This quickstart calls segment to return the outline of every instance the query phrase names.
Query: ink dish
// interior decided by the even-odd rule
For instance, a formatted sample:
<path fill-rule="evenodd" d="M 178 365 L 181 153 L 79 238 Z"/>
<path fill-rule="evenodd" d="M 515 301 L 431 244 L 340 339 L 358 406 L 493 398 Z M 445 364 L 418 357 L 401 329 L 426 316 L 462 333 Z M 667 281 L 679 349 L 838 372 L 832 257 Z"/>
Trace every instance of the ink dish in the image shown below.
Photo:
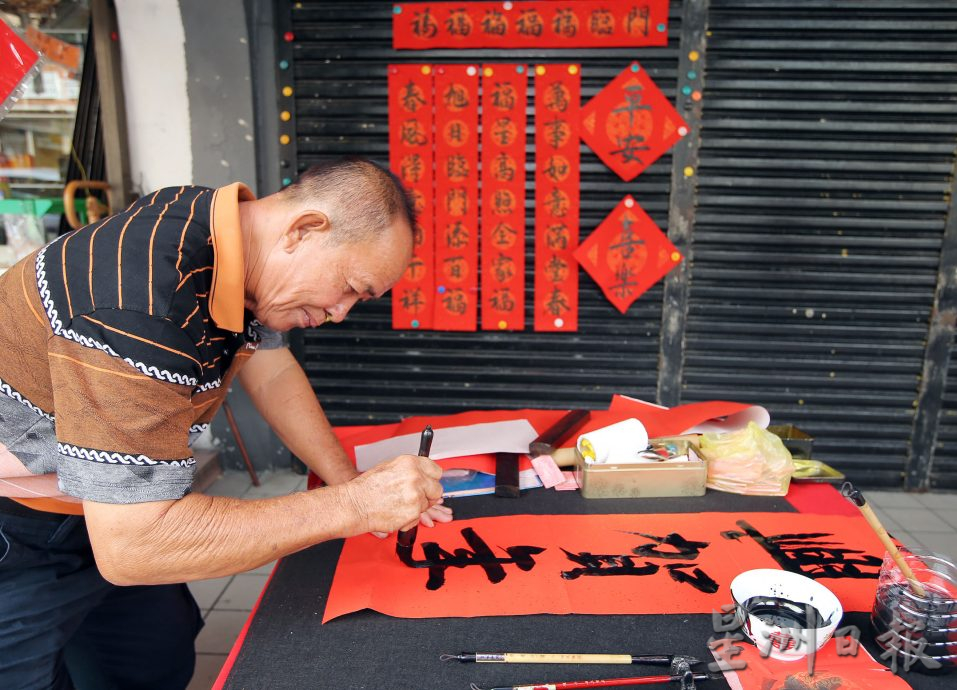
<path fill-rule="evenodd" d="M 755 643 L 762 655 L 785 661 L 799 660 L 823 647 L 831 637 L 844 613 L 838 598 L 831 591 L 811 578 L 781 570 L 759 569 L 741 573 L 731 582 L 731 591 L 736 610 L 736 616 L 744 633 Z"/>

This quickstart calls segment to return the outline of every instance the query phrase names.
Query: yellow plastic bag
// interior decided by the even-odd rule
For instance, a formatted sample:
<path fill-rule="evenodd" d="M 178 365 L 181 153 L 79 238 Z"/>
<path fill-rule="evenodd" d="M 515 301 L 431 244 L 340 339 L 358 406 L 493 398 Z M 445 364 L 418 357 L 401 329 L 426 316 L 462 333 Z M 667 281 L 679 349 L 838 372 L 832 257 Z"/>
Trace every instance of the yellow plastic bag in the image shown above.
<path fill-rule="evenodd" d="M 703 434 L 700 441 L 700 454 L 707 462 L 707 488 L 739 494 L 783 496 L 787 494 L 794 467 L 792 457 L 779 437 L 750 422 L 746 428 L 733 432 L 721 434 Z"/>

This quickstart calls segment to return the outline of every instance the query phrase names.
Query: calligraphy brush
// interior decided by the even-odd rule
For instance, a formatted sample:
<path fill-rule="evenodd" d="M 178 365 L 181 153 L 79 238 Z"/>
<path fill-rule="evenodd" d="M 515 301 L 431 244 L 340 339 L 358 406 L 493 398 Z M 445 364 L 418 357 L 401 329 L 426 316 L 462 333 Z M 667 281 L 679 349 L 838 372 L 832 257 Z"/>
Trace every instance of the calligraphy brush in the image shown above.
<path fill-rule="evenodd" d="M 508 686 L 491 688 L 488 690 L 570 690 L 605 687 L 613 687 L 647 685 L 674 682 L 681 682 L 690 680 L 701 681 L 715 679 L 712 674 L 695 674 L 687 673 L 679 675 L 640 676 L 636 677 L 605 679 L 551 683 L 542 683 L 531 685 Z M 470 690 L 483 690 L 474 683 L 470 683 Z"/>
<path fill-rule="evenodd" d="M 513 652 L 477 653 L 464 652 L 456 655 L 443 653 L 440 657 L 441 661 L 458 661 L 464 663 L 489 663 L 580 664 L 640 664 L 664 666 L 670 666 L 676 657 L 669 655 L 646 655 L 587 653 L 535 653 Z M 680 657 L 691 663 L 700 663 L 699 660 L 688 657 Z"/>
<path fill-rule="evenodd" d="M 864 498 L 862 493 L 849 482 L 845 482 L 841 489 L 841 494 L 857 507 L 869 525 L 875 533 L 899 568 L 915 594 L 921 597 L 927 597 L 927 592 L 918 580 L 910 567 L 906 562 L 898 549 L 877 517 Z"/>
<path fill-rule="evenodd" d="M 412 560 L 412 550 L 416 539 L 418 522 L 416 522 L 409 530 L 400 530 L 397 535 L 396 548 L 396 554 L 405 564 Z M 424 457 L 428 457 L 430 452 L 434 433 L 431 425 L 427 425 L 421 434 L 418 455 Z"/>

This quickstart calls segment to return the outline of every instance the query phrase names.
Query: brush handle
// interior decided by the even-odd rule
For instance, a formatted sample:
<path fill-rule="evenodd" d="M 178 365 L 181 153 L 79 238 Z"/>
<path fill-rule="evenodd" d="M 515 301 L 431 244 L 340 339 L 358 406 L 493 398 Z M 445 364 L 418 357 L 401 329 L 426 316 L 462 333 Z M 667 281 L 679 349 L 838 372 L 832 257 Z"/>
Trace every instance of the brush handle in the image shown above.
<path fill-rule="evenodd" d="M 495 663 L 520 663 L 543 664 L 633 664 L 633 656 L 628 654 L 588 654 L 566 653 L 497 653 L 495 654 L 476 654 L 476 662 Z"/>
<path fill-rule="evenodd" d="M 911 569 L 871 508 L 866 504 L 859 506 L 860 512 L 876 534 L 909 583 L 913 592 L 920 597 L 926 597 L 928 594 Z"/>
<path fill-rule="evenodd" d="M 417 533 L 418 519 L 407 530 L 398 530 L 396 545 L 396 553 L 403 562 L 410 566 L 412 558 L 412 549 L 416 540 Z M 424 457 L 428 457 L 430 452 L 434 434 L 431 425 L 427 425 L 421 434 L 418 455 Z"/>
<path fill-rule="evenodd" d="M 492 688 L 489 690 L 584 690 L 589 688 L 633 686 L 659 684 L 682 681 L 682 676 L 657 675 L 659 676 L 645 676 L 622 678 L 536 684 L 532 685 L 511 686 L 500 688 Z M 709 676 L 705 674 L 695 674 L 692 680 L 708 680 Z"/>

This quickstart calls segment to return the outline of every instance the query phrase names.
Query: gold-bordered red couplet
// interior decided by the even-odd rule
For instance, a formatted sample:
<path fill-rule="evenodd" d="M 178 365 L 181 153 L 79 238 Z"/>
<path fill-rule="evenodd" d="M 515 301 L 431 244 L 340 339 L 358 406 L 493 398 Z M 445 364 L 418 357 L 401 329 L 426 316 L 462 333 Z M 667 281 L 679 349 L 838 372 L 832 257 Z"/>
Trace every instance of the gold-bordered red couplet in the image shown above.
<path fill-rule="evenodd" d="M 473 65 L 435 65 L 435 219 L 436 237 L 434 258 L 436 293 L 433 327 L 437 330 L 473 331 L 477 328 L 479 219 L 478 206 L 478 162 L 479 132 L 478 128 L 479 84 L 478 67 Z"/>
<path fill-rule="evenodd" d="M 482 74 L 482 258 L 482 329 L 487 330 L 520 330 L 524 329 L 525 241 L 525 173 L 527 66 L 512 64 L 483 65 Z"/>
<path fill-rule="evenodd" d="M 655 223 L 629 194 L 616 207 L 575 251 L 575 257 L 584 270 L 598 283 L 607 298 L 621 313 L 625 313 L 632 303 L 681 262 L 682 256 Z"/>
<path fill-rule="evenodd" d="M 575 332 L 578 327 L 578 266 L 573 254 L 578 244 L 579 235 L 580 185 L 579 137 L 580 111 L 580 66 L 576 64 L 538 65 L 535 69 L 535 191 L 535 294 L 534 323 L 536 331 Z"/>
<path fill-rule="evenodd" d="M 625 181 L 632 180 L 672 147 L 688 130 L 687 124 L 647 73 L 634 61 L 581 109 L 581 138 L 600 158 Z"/>
<path fill-rule="evenodd" d="M 511 2 L 444 2 L 396 4 L 393 9 L 393 48 L 398 49 L 466 48 L 562 48 L 667 46 L 668 0 L 640 0 L 607 2 L 602 0 L 520 1 Z"/>
<path fill-rule="evenodd" d="M 435 298 L 434 281 L 433 124 L 433 71 L 430 65 L 390 65 L 388 70 L 390 167 L 409 191 L 417 216 L 413 256 L 409 266 L 392 291 L 393 329 L 432 329 Z"/>

